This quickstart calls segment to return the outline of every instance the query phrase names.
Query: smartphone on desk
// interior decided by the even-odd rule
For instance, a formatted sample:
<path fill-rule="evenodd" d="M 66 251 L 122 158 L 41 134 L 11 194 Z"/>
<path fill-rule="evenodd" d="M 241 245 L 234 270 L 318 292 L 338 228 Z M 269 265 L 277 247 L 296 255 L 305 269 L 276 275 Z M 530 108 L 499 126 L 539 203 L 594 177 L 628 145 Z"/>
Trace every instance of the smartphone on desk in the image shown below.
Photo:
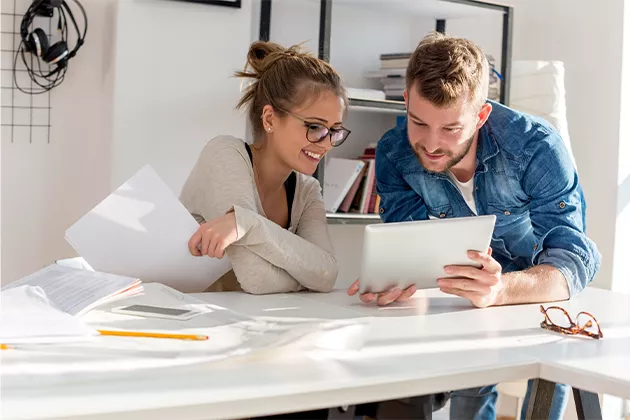
<path fill-rule="evenodd" d="M 133 304 L 135 305 L 124 306 L 112 308 L 111 311 L 114 313 L 144 317 L 177 320 L 187 320 L 203 313 L 198 311 L 187 309 L 172 308 L 147 305 Z"/>

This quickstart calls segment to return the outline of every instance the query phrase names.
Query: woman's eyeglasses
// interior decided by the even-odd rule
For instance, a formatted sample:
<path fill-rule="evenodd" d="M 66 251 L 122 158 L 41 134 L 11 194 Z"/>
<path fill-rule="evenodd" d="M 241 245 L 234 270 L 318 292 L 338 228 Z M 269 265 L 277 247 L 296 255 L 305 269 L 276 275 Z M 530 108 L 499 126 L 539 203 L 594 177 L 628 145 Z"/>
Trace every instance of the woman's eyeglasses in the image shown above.
<path fill-rule="evenodd" d="M 596 339 L 600 339 L 604 337 L 598 322 L 593 315 L 587 312 L 582 312 L 578 313 L 574 321 L 565 309 L 557 306 L 551 306 L 545 309 L 542 304 L 539 309 L 544 315 L 545 319 L 541 323 L 541 327 L 556 332 L 571 335 L 584 335 Z"/>
<path fill-rule="evenodd" d="M 309 142 L 314 143 L 318 143 L 322 141 L 327 137 L 330 137 L 331 145 L 334 147 L 338 147 L 347 139 L 351 132 L 351 131 L 343 127 L 335 128 L 337 127 L 328 128 L 324 125 L 307 120 L 286 110 L 280 109 L 283 112 L 303 122 L 306 128 L 306 137 Z"/>

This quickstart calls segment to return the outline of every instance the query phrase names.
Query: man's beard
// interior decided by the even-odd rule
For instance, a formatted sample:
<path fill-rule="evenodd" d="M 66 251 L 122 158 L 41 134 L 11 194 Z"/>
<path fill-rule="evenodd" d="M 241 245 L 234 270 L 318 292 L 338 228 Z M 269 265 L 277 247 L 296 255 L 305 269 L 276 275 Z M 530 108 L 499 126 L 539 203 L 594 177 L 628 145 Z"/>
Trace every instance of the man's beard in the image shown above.
<path fill-rule="evenodd" d="M 424 147 L 420 146 L 416 147 L 415 150 L 416 155 L 421 165 L 429 172 L 433 173 L 437 172 L 444 173 L 460 162 L 469 152 L 473 142 L 474 138 L 474 133 L 464 144 L 461 152 L 456 154 L 439 149 L 430 154 L 443 154 L 449 158 L 449 159 L 445 167 L 442 171 L 432 171 L 426 168 L 426 167 L 422 162 L 422 157 L 423 153 L 429 153 Z"/>

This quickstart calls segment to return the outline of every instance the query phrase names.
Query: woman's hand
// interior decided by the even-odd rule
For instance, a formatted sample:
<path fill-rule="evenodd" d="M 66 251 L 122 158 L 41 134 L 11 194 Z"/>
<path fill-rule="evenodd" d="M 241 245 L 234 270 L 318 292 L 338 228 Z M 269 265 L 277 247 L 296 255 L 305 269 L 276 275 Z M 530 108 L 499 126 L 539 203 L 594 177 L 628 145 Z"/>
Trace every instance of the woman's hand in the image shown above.
<path fill-rule="evenodd" d="M 207 255 L 208 257 L 222 259 L 226 248 L 238 239 L 238 235 L 236 221 L 234 212 L 229 213 L 204 224 L 203 223 L 191 238 L 188 244 L 190 253 L 194 256 L 200 256 Z"/>

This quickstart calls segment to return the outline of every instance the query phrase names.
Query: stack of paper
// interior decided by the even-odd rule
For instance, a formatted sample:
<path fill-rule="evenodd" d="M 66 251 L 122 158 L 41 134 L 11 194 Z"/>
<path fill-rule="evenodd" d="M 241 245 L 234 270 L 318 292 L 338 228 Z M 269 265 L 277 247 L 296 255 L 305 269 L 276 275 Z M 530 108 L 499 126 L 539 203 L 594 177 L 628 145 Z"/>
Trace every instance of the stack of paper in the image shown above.
<path fill-rule="evenodd" d="M 140 294 L 143 290 L 140 280 L 133 278 L 91 271 L 56 265 L 51 265 L 46 268 L 7 285 L 3 289 L 3 295 L 11 289 L 23 286 L 30 286 L 40 288 L 47 300 L 57 309 L 71 315 L 81 316 L 93 308 L 104 303 Z"/>
<path fill-rule="evenodd" d="M 346 92 L 348 97 L 354 99 L 362 99 L 378 101 L 381 100 L 385 100 L 386 98 L 385 92 L 381 90 L 372 89 L 358 88 L 347 87 Z"/>
<path fill-rule="evenodd" d="M 12 288 L 0 292 L 0 343 L 6 344 L 25 343 L 44 343 L 74 341 L 87 341 L 92 334 L 91 330 L 77 318 L 54 307 L 54 303 L 50 302 L 42 288 L 25 285 Z"/>

